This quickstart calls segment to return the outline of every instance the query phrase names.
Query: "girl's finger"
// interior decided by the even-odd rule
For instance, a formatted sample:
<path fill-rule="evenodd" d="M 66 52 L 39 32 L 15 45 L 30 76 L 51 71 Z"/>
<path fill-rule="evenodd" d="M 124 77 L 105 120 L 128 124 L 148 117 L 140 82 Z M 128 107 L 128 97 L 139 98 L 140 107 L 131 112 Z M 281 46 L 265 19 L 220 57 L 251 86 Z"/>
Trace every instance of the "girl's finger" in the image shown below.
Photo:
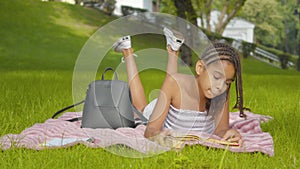
<path fill-rule="evenodd" d="M 239 142 L 240 139 L 241 141 L 241 138 L 239 137 L 234 137 L 229 139 L 226 141 L 233 142 Z"/>
<path fill-rule="evenodd" d="M 234 135 L 234 134 L 230 132 L 226 132 L 222 139 L 223 140 L 227 140 L 233 137 Z"/>
<path fill-rule="evenodd" d="M 241 138 L 238 143 L 239 143 L 239 147 L 242 147 L 243 142 L 242 139 L 243 138 Z"/>

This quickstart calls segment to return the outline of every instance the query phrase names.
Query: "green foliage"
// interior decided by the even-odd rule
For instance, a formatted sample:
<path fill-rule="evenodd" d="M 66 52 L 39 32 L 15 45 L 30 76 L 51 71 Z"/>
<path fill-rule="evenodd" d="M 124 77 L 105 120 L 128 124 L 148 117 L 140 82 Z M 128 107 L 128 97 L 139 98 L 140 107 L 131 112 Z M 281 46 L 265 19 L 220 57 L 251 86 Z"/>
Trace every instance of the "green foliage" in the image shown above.
<path fill-rule="evenodd" d="M 256 45 L 254 44 L 243 41 L 242 44 L 242 49 L 243 57 L 246 58 L 249 56 L 250 56 L 251 53 L 254 53 Z"/>
<path fill-rule="evenodd" d="M 260 43 L 274 47 L 280 43 L 281 41 L 281 37 L 283 36 L 284 28 L 282 21 L 284 18 L 281 12 L 283 9 L 276 0 L 248 0 L 242 9 L 241 16 L 249 21 L 254 23 L 256 25 L 255 30 L 255 34 L 256 40 Z"/>
<path fill-rule="evenodd" d="M 264 50 L 265 50 L 278 56 L 283 60 L 281 61 L 286 61 L 284 60 L 290 61 L 296 64 L 298 56 L 283 52 L 283 51 L 275 49 L 276 48 L 271 48 L 261 45 L 257 44 L 256 46 L 258 46 L 258 47 L 263 49 Z"/>
<path fill-rule="evenodd" d="M 297 7 L 297 0 L 286 1 L 284 0 L 279 1 L 273 0 L 248 0 L 244 6 L 240 16 L 256 24 L 255 33 L 256 43 L 273 48 L 275 48 L 285 52 L 285 53 L 274 50 L 271 52 L 275 54 L 280 58 L 282 67 L 286 69 L 286 64 L 288 60 L 296 64 L 296 57 L 286 53 L 298 54 L 297 48 L 298 48 L 300 41 L 299 34 L 299 30 L 300 20 L 299 16 L 295 16 L 294 12 Z"/>
<path fill-rule="evenodd" d="M 249 0 L 229 0 L 229 1 L 227 0 L 213 0 L 213 8 L 217 9 L 221 11 L 225 5 L 226 5 L 227 1 L 229 2 L 228 11 L 228 12 L 233 10 L 237 4 L 240 4 L 242 7 L 245 3 L 246 2 Z"/>
<path fill-rule="evenodd" d="M 296 63 L 297 63 L 296 66 L 298 71 L 300 71 L 300 58 L 299 58 Z M 300 53 L 300 52 L 299 51 L 299 53 Z"/>
<path fill-rule="evenodd" d="M 167 0 L 160 0 L 160 12 L 165 13 L 167 13 L 175 16 L 177 15 L 176 10 L 177 12 L 175 5 L 174 6 L 174 1 L 172 0 L 173 1 Z"/>
<path fill-rule="evenodd" d="M 115 8 L 116 0 L 105 0 L 102 5 L 102 8 L 105 13 L 109 15 L 113 15 L 112 14 Z"/>
<path fill-rule="evenodd" d="M 279 54 L 279 59 L 281 63 L 281 68 L 286 69 L 288 68 L 288 62 L 290 59 L 288 54 L 281 54 L 280 56 Z"/>

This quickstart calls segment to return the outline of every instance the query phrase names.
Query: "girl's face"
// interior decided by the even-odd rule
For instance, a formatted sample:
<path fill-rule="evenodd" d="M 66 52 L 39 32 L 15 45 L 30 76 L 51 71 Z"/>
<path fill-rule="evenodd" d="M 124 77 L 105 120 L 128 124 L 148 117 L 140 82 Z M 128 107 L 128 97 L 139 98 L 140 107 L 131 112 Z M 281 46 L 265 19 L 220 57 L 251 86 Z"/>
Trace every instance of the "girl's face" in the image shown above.
<path fill-rule="evenodd" d="M 220 95 L 228 89 L 230 84 L 234 81 L 235 71 L 234 66 L 231 62 L 224 60 L 220 60 L 222 61 L 217 61 L 210 64 L 206 67 L 204 65 L 202 61 L 198 61 L 196 65 L 196 71 L 199 76 L 198 81 L 199 84 L 202 91 L 202 92 L 206 98 L 210 99 Z"/>

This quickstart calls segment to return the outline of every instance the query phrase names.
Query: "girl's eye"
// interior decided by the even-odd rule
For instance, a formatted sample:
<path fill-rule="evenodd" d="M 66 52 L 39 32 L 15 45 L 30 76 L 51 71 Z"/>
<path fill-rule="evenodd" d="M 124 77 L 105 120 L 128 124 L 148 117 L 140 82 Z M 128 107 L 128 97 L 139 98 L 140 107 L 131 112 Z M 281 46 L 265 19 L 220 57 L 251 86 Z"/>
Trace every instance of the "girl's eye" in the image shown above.
<path fill-rule="evenodd" d="M 216 75 L 214 75 L 214 78 L 217 80 L 221 78 L 220 76 Z"/>

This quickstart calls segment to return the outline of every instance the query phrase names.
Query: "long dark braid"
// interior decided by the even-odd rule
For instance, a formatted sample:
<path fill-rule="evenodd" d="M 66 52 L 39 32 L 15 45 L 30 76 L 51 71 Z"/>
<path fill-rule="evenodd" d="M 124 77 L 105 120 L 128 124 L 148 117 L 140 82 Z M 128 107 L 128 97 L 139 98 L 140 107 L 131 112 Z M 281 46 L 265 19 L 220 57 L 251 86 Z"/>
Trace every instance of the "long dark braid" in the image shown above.
<path fill-rule="evenodd" d="M 235 49 L 228 45 L 224 43 L 217 42 L 215 43 L 214 43 L 205 50 L 200 58 L 206 65 L 207 66 L 212 63 L 221 60 L 226 60 L 230 62 L 234 65 L 235 70 L 235 74 L 236 94 L 236 103 L 234 107 L 232 108 L 236 108 L 239 109 L 240 115 L 240 117 L 246 118 L 246 116 L 244 113 L 244 109 L 248 109 L 243 107 L 243 91 L 242 84 L 241 65 L 239 55 L 237 51 Z M 230 85 L 228 89 L 228 90 L 219 96 L 215 97 L 217 98 L 212 98 L 217 102 L 221 101 L 224 96 L 226 99 L 223 99 L 224 104 L 225 102 L 230 88 Z M 215 109 L 213 110 L 209 109 L 211 108 L 211 100 L 210 100 L 206 103 L 206 107 L 209 111 L 216 111 Z"/>

